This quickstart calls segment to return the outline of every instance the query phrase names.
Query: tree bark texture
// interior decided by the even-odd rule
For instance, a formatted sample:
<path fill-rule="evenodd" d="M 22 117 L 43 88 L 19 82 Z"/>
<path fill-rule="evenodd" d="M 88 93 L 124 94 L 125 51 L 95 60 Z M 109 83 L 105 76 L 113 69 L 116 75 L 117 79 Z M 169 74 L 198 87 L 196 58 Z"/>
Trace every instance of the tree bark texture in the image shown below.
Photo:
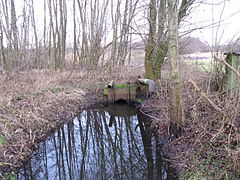
<path fill-rule="evenodd" d="M 168 0 L 168 59 L 170 66 L 170 74 L 171 78 L 170 87 L 170 96 L 171 100 L 170 109 L 170 115 L 171 123 L 173 124 L 179 129 L 182 124 L 183 124 L 184 120 L 183 108 L 182 95 L 182 84 L 180 74 L 179 60 L 179 56 L 178 51 L 179 53 L 178 42 L 178 8 L 177 10 L 178 4 L 178 0 Z"/>

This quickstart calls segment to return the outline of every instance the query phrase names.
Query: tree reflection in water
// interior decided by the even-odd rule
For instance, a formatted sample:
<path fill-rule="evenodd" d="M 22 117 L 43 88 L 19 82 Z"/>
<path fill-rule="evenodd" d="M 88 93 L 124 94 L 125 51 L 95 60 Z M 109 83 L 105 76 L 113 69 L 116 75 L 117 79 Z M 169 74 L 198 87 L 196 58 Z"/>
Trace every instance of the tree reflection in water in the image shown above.
<path fill-rule="evenodd" d="M 16 179 L 105 179 L 170 179 L 163 165 L 161 158 L 161 148 L 156 146 L 155 139 L 150 130 L 150 121 L 142 114 L 136 111 L 136 109 L 125 104 L 113 104 L 103 108 L 93 108 L 82 111 L 79 115 L 70 122 L 59 129 L 50 137 L 39 145 L 38 151 L 18 174 Z"/>

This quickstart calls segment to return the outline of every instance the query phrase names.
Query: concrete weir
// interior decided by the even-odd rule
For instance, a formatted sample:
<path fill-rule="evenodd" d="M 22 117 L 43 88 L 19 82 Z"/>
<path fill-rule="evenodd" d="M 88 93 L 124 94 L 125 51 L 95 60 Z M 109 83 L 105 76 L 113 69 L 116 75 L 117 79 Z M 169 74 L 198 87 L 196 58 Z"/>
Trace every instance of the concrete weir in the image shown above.
<path fill-rule="evenodd" d="M 111 81 L 105 88 L 105 93 L 103 94 L 107 95 L 109 103 L 110 102 L 116 102 L 122 100 L 128 102 L 133 101 L 140 95 L 152 93 L 156 92 L 155 91 L 155 86 L 154 81 L 146 79 L 138 79 L 135 85 L 131 84 L 115 84 L 114 81 Z M 147 90 L 144 89 L 148 88 L 147 89 Z"/>
<path fill-rule="evenodd" d="M 137 87 L 131 86 L 133 87 L 130 86 L 126 87 L 117 87 L 109 88 L 108 91 L 108 101 L 113 102 L 115 102 L 120 100 L 124 100 L 128 102 L 136 99 L 136 93 L 137 95 L 136 88 Z"/>

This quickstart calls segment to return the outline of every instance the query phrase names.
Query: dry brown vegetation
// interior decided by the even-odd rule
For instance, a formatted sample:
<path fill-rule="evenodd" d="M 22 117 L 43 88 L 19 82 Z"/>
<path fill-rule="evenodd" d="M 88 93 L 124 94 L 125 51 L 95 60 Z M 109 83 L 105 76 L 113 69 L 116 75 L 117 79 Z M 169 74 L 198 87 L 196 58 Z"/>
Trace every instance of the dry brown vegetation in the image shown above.
<path fill-rule="evenodd" d="M 1 133 L 0 158 L 0 173 L 9 172 L 17 170 L 28 158 L 32 153 L 38 142 L 45 138 L 50 132 L 60 126 L 65 122 L 72 119 L 78 110 L 94 103 L 105 100 L 102 96 L 103 86 L 113 79 L 117 82 L 123 83 L 134 82 L 138 76 L 142 76 L 143 72 L 143 67 L 134 67 L 128 68 L 116 69 L 115 73 L 108 73 L 103 71 L 85 72 L 81 71 L 75 72 L 68 79 L 69 71 L 58 73 L 34 71 L 17 73 L 6 76 L 1 76 L 0 92 L 0 129 Z M 240 153 L 239 138 L 240 128 L 238 111 L 240 108 L 240 99 L 216 92 L 209 89 L 209 81 L 208 76 L 200 72 L 197 72 L 187 65 L 181 64 L 184 83 L 184 88 L 185 124 L 179 137 L 163 142 L 162 147 L 166 156 L 165 160 L 171 162 L 180 171 L 180 179 L 199 179 L 203 178 L 218 179 L 237 179 L 239 175 Z M 166 67 L 163 71 L 165 79 L 156 81 L 158 91 L 155 95 L 144 101 L 141 108 L 144 112 L 153 118 L 153 123 L 154 131 L 161 137 L 167 137 L 165 140 L 169 139 L 169 92 Z M 201 93 L 197 91 L 192 84 L 186 80 L 191 76 L 197 84 L 212 102 L 220 108 L 223 113 L 218 111 L 202 97 Z"/>
<path fill-rule="evenodd" d="M 180 179 L 200 179 L 204 178 L 209 179 L 238 179 L 240 172 L 240 122 L 239 110 L 240 108 L 240 99 L 235 97 L 230 97 L 221 93 L 212 91 L 208 94 L 208 98 L 218 107 L 220 108 L 222 112 L 217 111 L 212 105 L 203 98 L 200 93 L 196 91 L 192 84 L 185 80 L 184 85 L 184 91 L 183 96 L 185 108 L 185 124 L 182 128 L 182 131 L 180 136 L 165 144 L 162 147 L 165 154 L 168 158 L 166 160 L 174 164 L 180 173 Z M 169 105 L 168 86 L 167 82 L 158 81 L 158 94 L 145 102 L 143 106 L 145 112 L 155 119 L 153 126 L 160 137 L 164 137 L 170 133 L 169 128 Z M 202 92 L 207 92 L 207 79 L 198 80 L 198 85 L 203 89 Z"/>

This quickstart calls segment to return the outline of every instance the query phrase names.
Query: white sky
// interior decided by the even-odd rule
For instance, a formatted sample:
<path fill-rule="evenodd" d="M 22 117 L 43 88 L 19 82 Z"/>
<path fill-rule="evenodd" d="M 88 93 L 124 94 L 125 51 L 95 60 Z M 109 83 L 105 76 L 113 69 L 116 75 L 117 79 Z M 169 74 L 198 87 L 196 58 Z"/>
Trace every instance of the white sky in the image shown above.
<path fill-rule="evenodd" d="M 200 4 L 196 3 L 189 18 L 185 20 L 188 21 L 187 26 L 181 29 L 180 31 L 184 31 L 195 28 L 201 28 L 198 30 L 194 31 L 189 34 L 192 36 L 197 37 L 208 43 L 209 45 L 221 43 L 219 44 L 226 44 L 230 42 L 233 38 L 235 39 L 240 37 L 240 0 L 196 0 L 198 1 L 202 1 L 206 2 Z M 35 0 L 35 15 L 38 26 L 43 27 L 43 0 Z M 23 1 L 15 0 L 16 7 L 21 7 L 21 2 Z M 68 0 L 68 4 L 72 10 L 72 1 Z M 71 18 L 68 22 L 68 26 L 73 26 Z M 41 28 L 37 28 L 39 32 L 42 32 Z M 17 11 L 21 10 L 21 8 L 17 8 Z M 212 22 L 214 23 L 214 27 L 212 27 Z M 71 36 L 71 32 L 68 36 Z M 222 17 L 221 15 L 222 12 Z M 70 38 L 72 37 L 67 37 Z"/>
<path fill-rule="evenodd" d="M 198 28 L 208 26 L 208 27 L 201 29 L 195 31 L 191 33 L 191 36 L 199 37 L 201 39 L 205 41 L 210 45 L 215 45 L 219 43 L 222 44 L 227 44 L 234 39 L 237 39 L 240 35 L 240 0 L 205 0 L 205 3 L 199 7 L 193 10 L 193 12 L 189 21 L 192 25 L 191 27 L 195 27 Z"/>

